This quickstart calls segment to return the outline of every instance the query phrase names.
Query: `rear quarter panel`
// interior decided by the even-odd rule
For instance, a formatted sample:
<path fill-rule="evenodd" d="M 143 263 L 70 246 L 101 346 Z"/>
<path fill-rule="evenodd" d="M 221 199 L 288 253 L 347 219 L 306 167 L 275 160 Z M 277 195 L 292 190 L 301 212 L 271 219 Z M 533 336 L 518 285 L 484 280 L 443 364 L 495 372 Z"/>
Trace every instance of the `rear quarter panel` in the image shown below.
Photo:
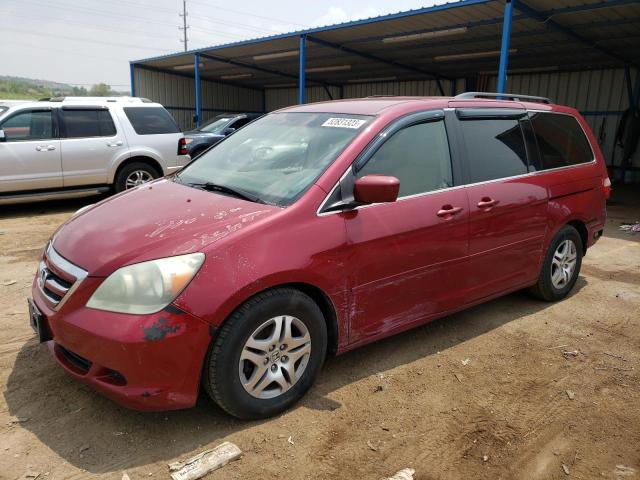
<path fill-rule="evenodd" d="M 536 176 L 539 183 L 548 189 L 549 196 L 548 213 L 548 233 L 545 243 L 545 251 L 556 234 L 563 226 L 572 221 L 579 221 L 585 224 L 588 232 L 587 247 L 595 243 L 593 233 L 603 228 L 606 220 L 606 201 L 603 190 L 603 180 L 608 177 L 603 155 L 596 139 L 586 121 L 576 110 L 566 107 L 554 107 L 553 111 L 574 116 L 580 124 L 590 144 L 594 157 L 593 162 L 552 170 L 539 172 Z"/>

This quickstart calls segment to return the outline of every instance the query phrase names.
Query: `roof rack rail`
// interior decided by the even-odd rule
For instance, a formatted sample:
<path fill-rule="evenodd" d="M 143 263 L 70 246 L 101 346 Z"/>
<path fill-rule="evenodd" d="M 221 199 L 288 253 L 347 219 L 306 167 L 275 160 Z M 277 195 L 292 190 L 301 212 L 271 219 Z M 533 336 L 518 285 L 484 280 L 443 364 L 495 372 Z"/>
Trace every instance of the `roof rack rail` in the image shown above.
<path fill-rule="evenodd" d="M 466 92 L 453 97 L 456 99 L 474 99 L 478 98 L 495 99 L 501 99 L 517 101 L 526 101 L 550 104 L 552 103 L 550 99 L 545 97 L 516 94 L 495 93 L 487 92 Z"/>

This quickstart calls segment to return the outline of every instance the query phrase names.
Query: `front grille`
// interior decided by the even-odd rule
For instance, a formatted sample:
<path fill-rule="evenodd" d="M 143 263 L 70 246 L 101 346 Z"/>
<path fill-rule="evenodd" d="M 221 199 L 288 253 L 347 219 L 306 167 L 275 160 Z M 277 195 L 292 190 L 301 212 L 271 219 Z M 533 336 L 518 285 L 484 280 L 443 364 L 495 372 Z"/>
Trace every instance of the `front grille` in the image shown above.
<path fill-rule="evenodd" d="M 53 248 L 52 244 L 48 243 L 42 260 L 39 265 L 37 283 L 40 290 L 51 308 L 58 310 L 75 289 L 86 276 L 88 272 L 73 264 L 58 254 Z"/>
<path fill-rule="evenodd" d="M 75 367 L 83 373 L 87 373 L 91 368 L 92 362 L 86 359 L 63 347 L 59 344 L 56 344 L 56 347 L 66 360 Z"/>

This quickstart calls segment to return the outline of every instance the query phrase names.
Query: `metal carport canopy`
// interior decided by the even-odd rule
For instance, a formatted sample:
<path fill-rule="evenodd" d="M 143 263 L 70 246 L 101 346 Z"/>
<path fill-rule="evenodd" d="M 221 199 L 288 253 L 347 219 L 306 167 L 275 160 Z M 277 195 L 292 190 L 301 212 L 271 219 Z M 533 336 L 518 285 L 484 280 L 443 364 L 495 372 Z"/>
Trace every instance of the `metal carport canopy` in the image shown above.
<path fill-rule="evenodd" d="M 200 79 L 258 89 L 301 86 L 339 86 L 356 83 L 425 79 L 434 79 L 441 82 L 483 74 L 497 74 L 506 81 L 506 72 L 567 71 L 614 67 L 637 67 L 640 63 L 640 2 L 636 0 L 463 0 L 455 2 L 346 23 L 310 29 L 145 59 L 131 62 L 133 95 L 133 70 L 140 68 L 193 77 L 198 69 Z M 300 103 L 304 102 L 304 89 L 300 89 Z M 505 68 L 498 73 L 499 65 Z"/>

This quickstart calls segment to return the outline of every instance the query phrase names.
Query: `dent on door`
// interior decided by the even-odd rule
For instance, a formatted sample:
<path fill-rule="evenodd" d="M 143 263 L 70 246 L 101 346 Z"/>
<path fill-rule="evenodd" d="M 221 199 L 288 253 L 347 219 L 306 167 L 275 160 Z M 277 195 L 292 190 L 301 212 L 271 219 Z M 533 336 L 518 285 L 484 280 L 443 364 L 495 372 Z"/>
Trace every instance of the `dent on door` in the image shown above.
<path fill-rule="evenodd" d="M 463 294 L 459 286 L 460 276 L 464 275 L 467 251 L 468 207 L 466 194 L 462 188 L 403 199 L 391 204 L 380 204 L 360 209 L 345 217 L 351 261 L 350 283 L 352 287 L 350 342 L 361 342 L 418 324 L 441 312 L 455 308 L 461 303 Z M 439 214 L 446 206 L 458 212 L 445 215 Z"/>

